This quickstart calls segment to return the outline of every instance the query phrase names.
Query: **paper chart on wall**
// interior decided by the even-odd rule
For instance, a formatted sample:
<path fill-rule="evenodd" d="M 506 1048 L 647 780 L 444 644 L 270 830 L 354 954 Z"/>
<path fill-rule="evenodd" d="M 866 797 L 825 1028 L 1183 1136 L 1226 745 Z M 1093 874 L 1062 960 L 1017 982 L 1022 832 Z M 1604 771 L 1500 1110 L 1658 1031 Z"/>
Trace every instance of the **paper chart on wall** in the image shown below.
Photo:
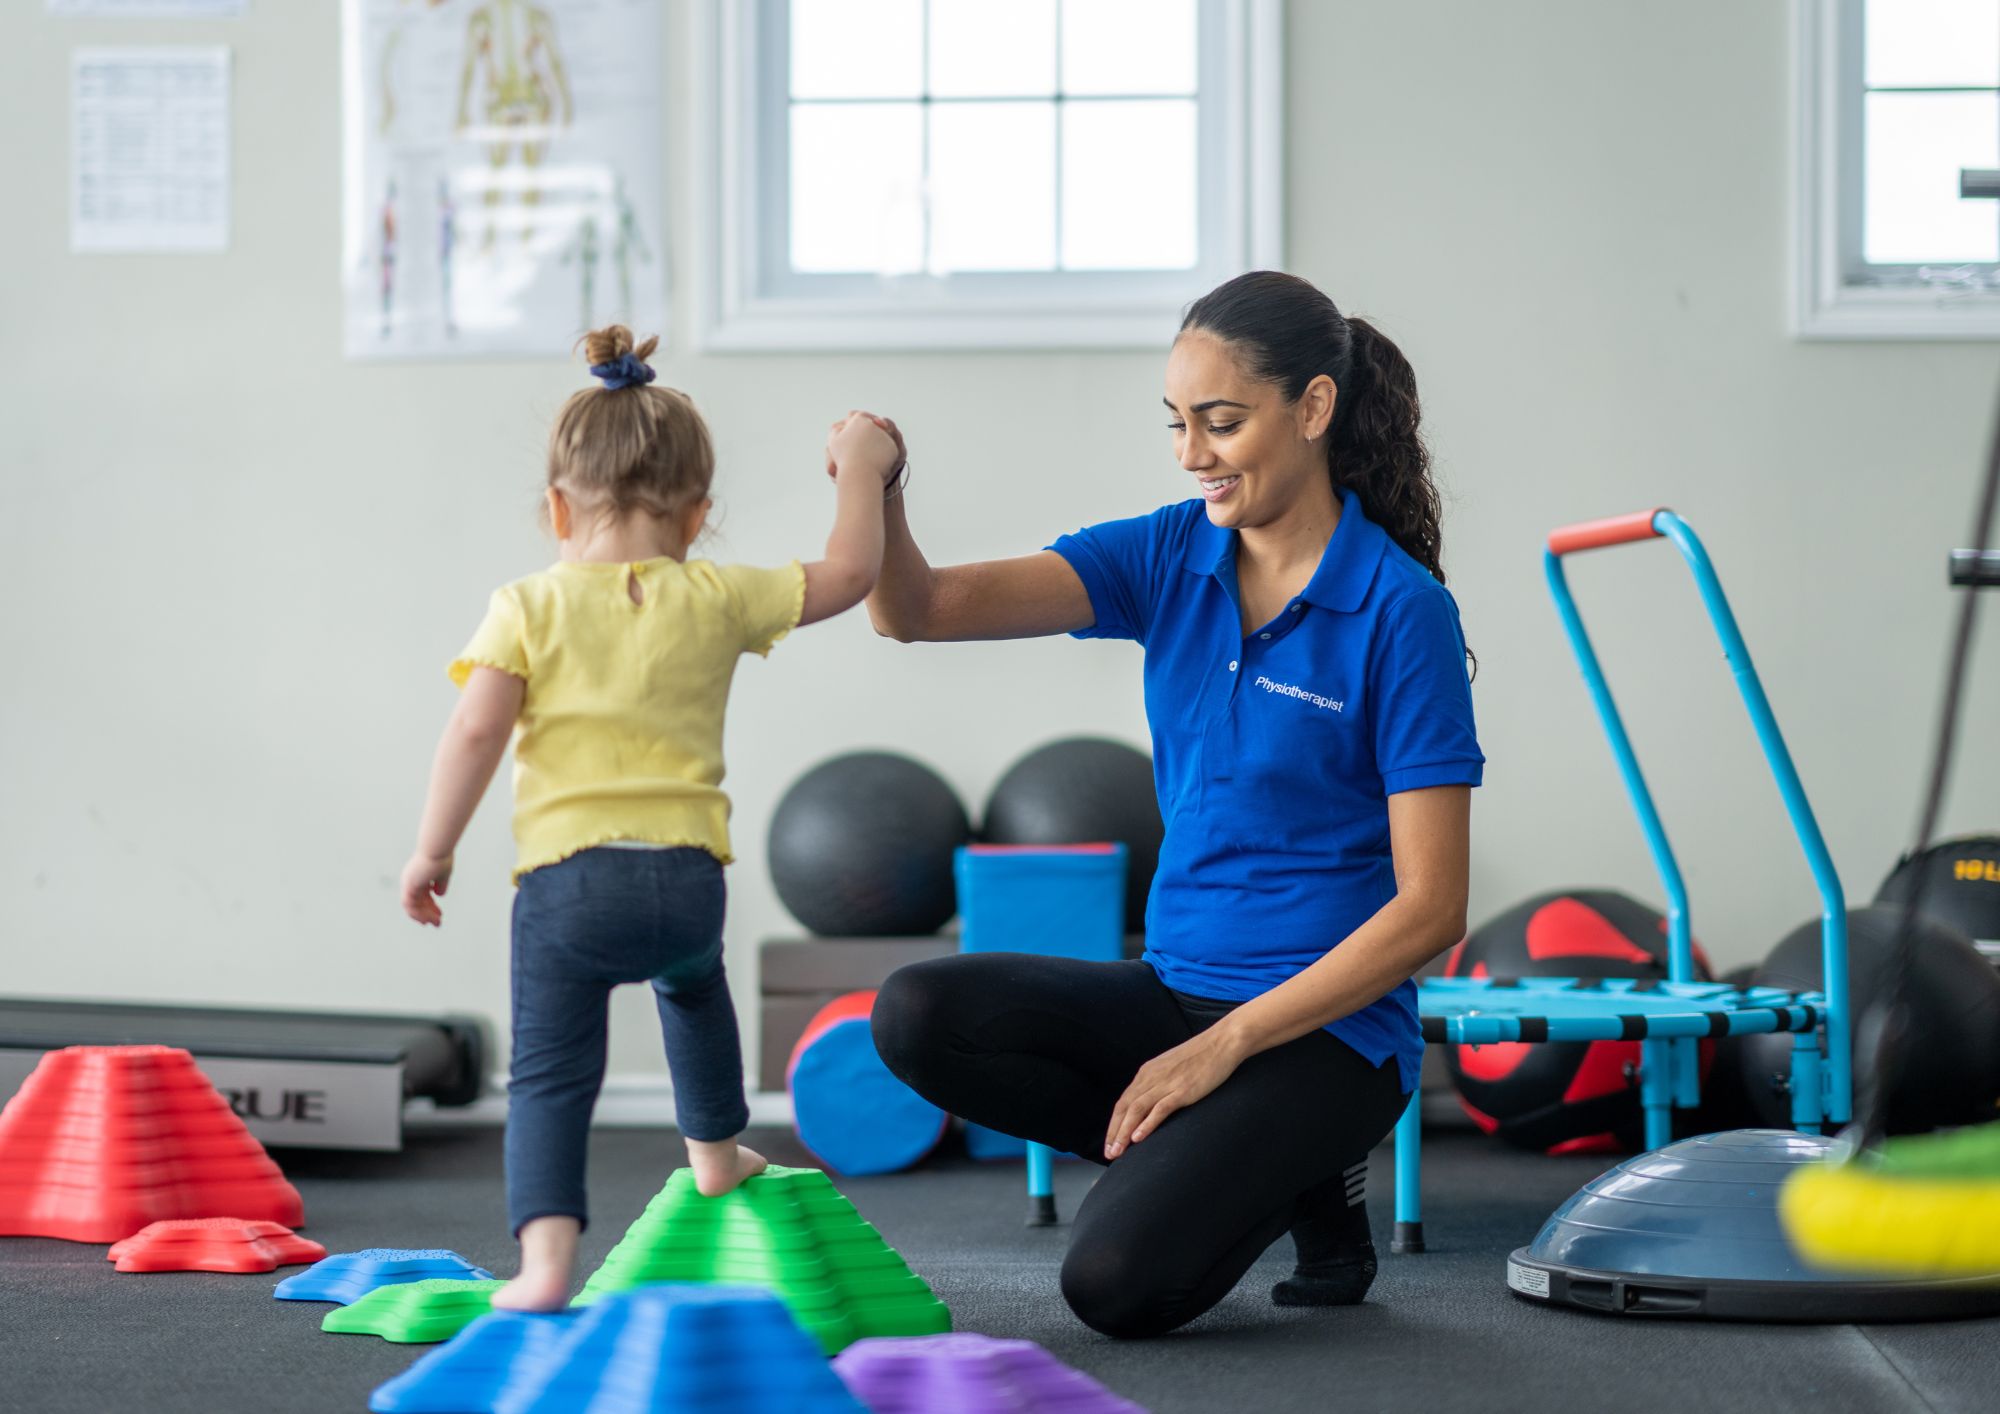
<path fill-rule="evenodd" d="M 343 268 L 346 354 L 351 358 L 526 354 L 566 357 L 583 331 L 614 321 L 631 325 L 642 339 L 665 328 L 662 74 L 658 0 L 345 0 Z"/>
<path fill-rule="evenodd" d="M 230 65 L 227 47 L 150 46 L 77 49 L 72 64 L 71 249 L 78 252 L 223 251 L 230 241 Z"/>

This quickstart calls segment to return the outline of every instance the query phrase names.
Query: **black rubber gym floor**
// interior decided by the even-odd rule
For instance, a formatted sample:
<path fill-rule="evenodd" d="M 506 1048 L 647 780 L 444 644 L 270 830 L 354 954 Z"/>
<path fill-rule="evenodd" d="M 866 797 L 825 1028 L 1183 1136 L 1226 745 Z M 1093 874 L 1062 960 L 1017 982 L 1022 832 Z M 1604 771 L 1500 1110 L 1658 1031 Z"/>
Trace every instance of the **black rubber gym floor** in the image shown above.
<path fill-rule="evenodd" d="M 1218 1309 L 1176 1335 L 1152 1342 L 1113 1343 L 1079 1325 L 1060 1302 L 1055 1276 L 1065 1230 L 1024 1230 L 1021 1170 L 942 1158 L 913 1173 L 839 1184 L 951 1307 L 960 1329 L 1032 1339 L 1155 1413 L 1285 1411 L 1698 1411 L 1990 1411 L 2000 1406 L 2000 1320 L 1924 1326 L 1800 1327 L 1641 1323 L 1540 1308 L 1507 1294 L 1504 1255 L 1527 1240 L 1548 1211 L 1602 1164 L 1510 1153 L 1475 1135 L 1439 1133 L 1427 1142 L 1428 1255 L 1388 1258 L 1367 1305 L 1335 1311 L 1282 1310 L 1269 1304 L 1267 1288 L 1282 1272 L 1282 1242 Z M 318 1331 L 326 1305 L 273 1301 L 270 1290 L 283 1275 L 115 1274 L 100 1247 L 47 1240 L 0 1238 L 0 1409 L 28 1414 L 217 1414 L 363 1410 L 372 1387 L 407 1367 L 423 1348 Z M 336 1252 L 373 1246 L 449 1248 L 502 1273 L 511 1258 L 502 1215 L 499 1131 L 459 1127 L 416 1132 L 402 1155 L 277 1154 L 306 1199 L 309 1234 Z M 679 1146 L 670 1131 L 612 1130 L 593 1137 L 592 1184 L 598 1224 L 585 1236 L 585 1262 L 594 1266 L 662 1182 Z M 1070 1213 L 1095 1172 L 1073 1163 L 1057 1171 L 1059 1199 Z M 1385 1238 L 1390 1160 L 1384 1149 L 1374 1163 L 1378 1244 Z M 753 1132 L 752 1141 L 778 1162 L 805 1162 L 788 1134 Z"/>

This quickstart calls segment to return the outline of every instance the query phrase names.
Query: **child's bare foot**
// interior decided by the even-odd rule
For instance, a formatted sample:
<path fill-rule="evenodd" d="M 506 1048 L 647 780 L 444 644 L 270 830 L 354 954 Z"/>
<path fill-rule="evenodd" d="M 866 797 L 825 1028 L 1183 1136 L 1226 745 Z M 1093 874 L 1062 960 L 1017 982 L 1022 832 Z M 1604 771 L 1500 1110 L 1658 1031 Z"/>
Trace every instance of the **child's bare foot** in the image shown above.
<path fill-rule="evenodd" d="M 531 1312 L 553 1312 L 566 1306 L 581 1225 L 575 1217 L 549 1216 L 530 1220 L 519 1232 L 522 1256 L 520 1274 L 494 1293 L 491 1304 L 497 1309 Z"/>
<path fill-rule="evenodd" d="M 687 1146 L 697 1188 L 703 1196 L 716 1197 L 730 1192 L 747 1179 L 764 1171 L 769 1163 L 762 1155 L 739 1144 L 733 1139 L 710 1142 L 687 1140 Z"/>

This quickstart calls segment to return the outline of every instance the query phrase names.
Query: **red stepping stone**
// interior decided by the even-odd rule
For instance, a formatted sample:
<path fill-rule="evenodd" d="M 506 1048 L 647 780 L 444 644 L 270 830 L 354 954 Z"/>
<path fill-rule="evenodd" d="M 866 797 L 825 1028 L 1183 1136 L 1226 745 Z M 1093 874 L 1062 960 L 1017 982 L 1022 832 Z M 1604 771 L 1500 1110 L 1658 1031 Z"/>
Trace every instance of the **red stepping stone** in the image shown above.
<path fill-rule="evenodd" d="M 184 1049 L 153 1045 L 71 1047 L 48 1052 L 0 1114 L 0 1236 L 40 1236 L 95 1243 L 116 1242 L 159 1220 L 226 1216 L 298 1227 L 305 1221 L 300 1195 Z"/>
<path fill-rule="evenodd" d="M 280 1266 L 313 1263 L 327 1256 L 322 1244 L 298 1236 L 280 1223 L 232 1218 L 161 1220 L 112 1245 L 107 1255 L 119 1272 L 204 1271 L 236 1273 L 266 1273 Z"/>

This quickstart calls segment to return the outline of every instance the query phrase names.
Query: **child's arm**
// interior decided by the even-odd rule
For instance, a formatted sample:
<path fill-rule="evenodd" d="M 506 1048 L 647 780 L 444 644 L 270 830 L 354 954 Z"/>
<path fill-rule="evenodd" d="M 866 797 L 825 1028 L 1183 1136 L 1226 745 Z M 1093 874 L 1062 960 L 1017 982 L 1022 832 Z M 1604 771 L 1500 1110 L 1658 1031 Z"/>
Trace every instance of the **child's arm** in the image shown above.
<path fill-rule="evenodd" d="M 799 624 L 806 625 L 834 616 L 860 603 L 872 590 L 881 571 L 884 537 L 883 506 L 884 487 L 900 459 L 895 441 L 866 414 L 853 415 L 838 427 L 829 446 L 835 469 L 837 509 L 823 560 L 805 565 L 805 597 Z"/>
<path fill-rule="evenodd" d="M 401 897 L 405 912 L 418 923 L 441 925 L 441 909 L 436 900 L 446 892 L 453 865 L 453 854 L 463 832 L 505 752 L 522 705 L 526 683 L 522 679 L 490 667 L 474 667 L 437 747 L 416 850 L 402 874 Z"/>

